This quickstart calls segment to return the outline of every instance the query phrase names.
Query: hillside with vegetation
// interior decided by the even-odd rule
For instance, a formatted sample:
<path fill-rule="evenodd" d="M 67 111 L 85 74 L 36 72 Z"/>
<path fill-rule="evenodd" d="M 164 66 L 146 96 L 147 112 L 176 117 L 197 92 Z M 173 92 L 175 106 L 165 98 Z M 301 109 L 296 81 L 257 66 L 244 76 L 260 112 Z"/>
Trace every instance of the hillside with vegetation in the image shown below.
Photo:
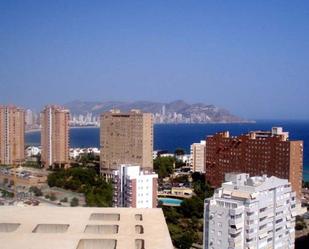
<path fill-rule="evenodd" d="M 51 187 L 57 187 L 85 194 L 86 202 L 87 206 L 92 207 L 112 207 L 112 184 L 104 180 L 101 176 L 97 174 L 95 170 L 90 168 L 73 167 L 68 169 L 63 169 L 55 171 L 49 174 L 48 179 L 48 185 Z"/>

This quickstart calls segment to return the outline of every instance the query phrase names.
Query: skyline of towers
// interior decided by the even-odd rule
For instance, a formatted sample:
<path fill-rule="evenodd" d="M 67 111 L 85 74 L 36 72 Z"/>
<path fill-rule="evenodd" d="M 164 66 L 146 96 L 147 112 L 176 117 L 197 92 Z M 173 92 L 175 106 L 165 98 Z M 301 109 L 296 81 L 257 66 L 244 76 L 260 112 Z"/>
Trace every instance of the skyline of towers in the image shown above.
<path fill-rule="evenodd" d="M 42 165 L 46 168 L 51 166 L 54 167 L 64 168 L 68 166 L 69 162 L 69 111 L 61 106 L 52 105 L 48 105 L 41 113 L 41 145 L 42 149 L 41 156 Z"/>
<path fill-rule="evenodd" d="M 11 105 L 0 105 L 0 164 L 11 165 L 23 162 L 25 158 L 25 153 L 24 149 L 25 143 L 25 111 L 18 107 Z"/>
<path fill-rule="evenodd" d="M 150 113 L 143 113 L 138 110 L 132 110 L 127 113 L 122 113 L 118 110 L 112 110 L 101 115 L 100 124 L 100 166 L 101 174 L 110 175 L 113 170 L 117 170 L 119 165 L 124 164 L 129 164 L 140 165 L 142 170 L 147 170 L 151 171 L 153 167 L 153 115 Z"/>

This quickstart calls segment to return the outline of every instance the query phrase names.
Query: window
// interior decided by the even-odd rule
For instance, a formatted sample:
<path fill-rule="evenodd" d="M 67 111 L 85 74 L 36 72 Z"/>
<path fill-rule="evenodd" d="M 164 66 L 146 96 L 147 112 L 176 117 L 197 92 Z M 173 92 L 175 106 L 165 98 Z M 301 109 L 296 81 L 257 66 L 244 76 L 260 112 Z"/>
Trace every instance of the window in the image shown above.
<path fill-rule="evenodd" d="M 85 249 L 89 248 L 94 249 L 103 249 L 101 248 L 108 249 L 115 249 L 117 244 L 117 240 L 111 239 L 81 239 L 78 244 L 78 245 L 76 249 Z"/>
<path fill-rule="evenodd" d="M 95 220 L 112 221 L 119 221 L 120 219 L 120 214 L 112 213 L 92 213 L 90 217 L 90 220 Z"/>
<path fill-rule="evenodd" d="M 63 233 L 67 231 L 69 227 L 69 225 L 67 224 L 38 224 L 32 232 L 35 233 Z"/>
<path fill-rule="evenodd" d="M 19 223 L 0 223 L 0 233 L 4 233 L 13 232 L 17 230 L 20 225 Z"/>

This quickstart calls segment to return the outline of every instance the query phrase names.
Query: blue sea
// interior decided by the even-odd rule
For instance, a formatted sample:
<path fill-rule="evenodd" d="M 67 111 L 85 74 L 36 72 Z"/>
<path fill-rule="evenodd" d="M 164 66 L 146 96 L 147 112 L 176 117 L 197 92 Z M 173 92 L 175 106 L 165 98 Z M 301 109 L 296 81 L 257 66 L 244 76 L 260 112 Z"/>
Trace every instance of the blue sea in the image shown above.
<path fill-rule="evenodd" d="M 274 126 L 282 126 L 284 130 L 289 132 L 290 136 L 290 140 L 304 140 L 304 179 L 309 182 L 309 121 L 295 121 L 273 120 L 268 120 L 266 121 L 257 121 L 256 123 L 238 124 L 159 124 L 154 126 L 154 150 L 167 150 L 171 152 L 174 152 L 176 148 L 184 148 L 189 154 L 190 146 L 191 144 L 205 139 L 207 135 L 211 135 L 217 132 L 224 131 L 230 131 L 230 135 L 239 135 L 254 130 L 269 130 Z M 70 147 L 99 147 L 99 128 L 72 128 L 70 131 Z M 39 145 L 40 141 L 40 132 L 31 132 L 26 134 L 26 143 L 29 145 Z"/>

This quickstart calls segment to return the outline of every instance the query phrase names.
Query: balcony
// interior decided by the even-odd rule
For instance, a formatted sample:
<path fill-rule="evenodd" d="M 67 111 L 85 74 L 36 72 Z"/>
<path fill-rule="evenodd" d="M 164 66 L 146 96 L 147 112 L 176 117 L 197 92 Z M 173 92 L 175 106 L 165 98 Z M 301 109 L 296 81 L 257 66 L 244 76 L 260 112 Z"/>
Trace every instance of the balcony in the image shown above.
<path fill-rule="evenodd" d="M 243 220 L 242 218 L 238 218 L 236 219 L 230 219 L 229 221 L 229 225 L 232 226 L 236 226 L 237 229 L 241 227 L 243 227 Z"/>
<path fill-rule="evenodd" d="M 278 200 L 276 202 L 276 208 L 280 207 L 281 206 L 285 206 L 286 202 L 287 199 L 285 198 L 286 199 Z"/>
<path fill-rule="evenodd" d="M 256 245 L 257 244 L 256 241 L 252 240 L 254 241 L 247 242 L 246 245 L 247 247 L 245 248 L 250 249 L 256 249 L 257 248 Z"/>
<path fill-rule="evenodd" d="M 229 243 L 229 245 L 233 247 L 234 248 L 239 247 L 237 246 L 241 246 L 242 240 L 241 236 L 236 236 L 238 237 L 230 238 L 228 239 Z"/>
<path fill-rule="evenodd" d="M 230 209 L 229 212 L 230 216 L 234 216 L 239 215 L 243 213 L 243 209 L 241 208 L 237 208 L 235 209 Z"/>
<path fill-rule="evenodd" d="M 257 212 L 258 210 L 258 206 L 253 206 L 251 207 L 247 207 L 246 206 L 245 211 L 250 213 L 251 212 Z"/>
<path fill-rule="evenodd" d="M 255 231 L 256 232 L 248 233 L 246 234 L 245 239 L 252 239 L 256 237 L 257 236 L 257 232 Z"/>
<path fill-rule="evenodd" d="M 250 215 L 247 215 L 246 220 L 250 222 L 253 221 L 257 220 L 258 218 L 258 214 L 254 213 Z"/>
<path fill-rule="evenodd" d="M 268 218 L 265 218 L 259 221 L 259 226 L 262 226 L 269 223 L 270 222 Z"/>
<path fill-rule="evenodd" d="M 283 220 L 280 222 L 275 224 L 275 229 L 276 229 L 283 226 L 283 225 L 287 222 Z"/>
<path fill-rule="evenodd" d="M 242 230 L 240 227 L 239 229 L 233 228 L 229 228 L 228 232 L 230 233 L 228 234 L 234 235 L 239 234 Z"/>

